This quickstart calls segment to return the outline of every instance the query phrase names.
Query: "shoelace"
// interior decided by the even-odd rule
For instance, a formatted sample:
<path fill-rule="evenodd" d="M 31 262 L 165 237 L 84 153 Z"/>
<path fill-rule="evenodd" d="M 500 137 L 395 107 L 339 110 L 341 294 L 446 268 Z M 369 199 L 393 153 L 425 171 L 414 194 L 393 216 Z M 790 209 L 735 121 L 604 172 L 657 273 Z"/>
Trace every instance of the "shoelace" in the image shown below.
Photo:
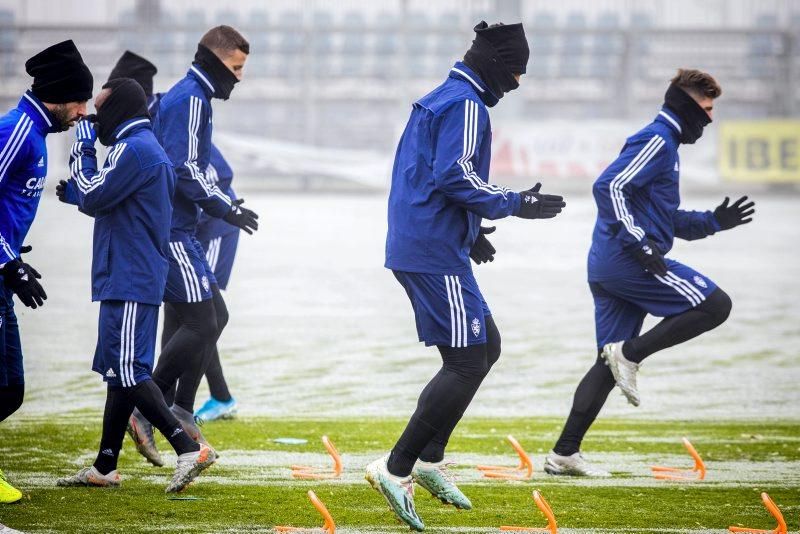
<path fill-rule="evenodd" d="M 455 484 L 456 480 L 455 475 L 450 469 L 451 466 L 456 466 L 456 462 L 449 461 L 442 464 L 438 469 L 442 477 L 448 482 Z"/>

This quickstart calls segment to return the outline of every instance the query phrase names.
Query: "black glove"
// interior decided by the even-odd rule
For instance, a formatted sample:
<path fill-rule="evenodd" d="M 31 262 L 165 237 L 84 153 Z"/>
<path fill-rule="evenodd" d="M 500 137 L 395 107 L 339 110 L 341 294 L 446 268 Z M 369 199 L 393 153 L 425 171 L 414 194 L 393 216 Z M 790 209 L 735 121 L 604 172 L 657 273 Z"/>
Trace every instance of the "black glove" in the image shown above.
<path fill-rule="evenodd" d="M 59 200 L 66 203 L 66 196 L 67 184 L 66 180 L 60 180 L 56 187 L 56 194 Z"/>
<path fill-rule="evenodd" d="M 630 250 L 630 252 L 643 268 L 654 275 L 663 276 L 667 275 L 667 267 L 663 255 L 652 240 L 647 239 Z"/>
<path fill-rule="evenodd" d="M 520 208 L 517 216 L 521 218 L 530 219 L 537 219 L 552 218 L 559 214 L 566 205 L 562 196 L 556 195 L 542 194 L 538 192 L 541 187 L 541 183 L 537 183 L 534 187 L 529 190 L 520 192 L 521 198 Z"/>
<path fill-rule="evenodd" d="M 19 257 L 6 263 L 0 271 L 5 286 L 17 295 L 21 302 L 28 307 L 35 309 L 39 306 L 43 306 L 43 301 L 47 299 L 47 295 L 38 281 L 42 277 L 35 269 L 28 264 L 23 262 Z M 20 253 L 26 253 L 31 251 L 33 247 L 25 246 L 20 248 Z"/>
<path fill-rule="evenodd" d="M 737 200 L 734 204 L 728 206 L 729 197 L 725 197 L 724 201 L 714 210 L 713 214 L 719 225 L 722 230 L 727 230 L 742 224 L 746 224 L 752 221 L 752 216 L 755 211 L 754 209 L 755 203 L 751 201 L 745 204 L 742 204 L 749 199 L 746 195 Z"/>
<path fill-rule="evenodd" d="M 258 229 L 258 215 L 253 211 L 241 206 L 245 199 L 237 199 L 232 202 L 231 211 L 224 216 L 223 219 L 230 224 L 239 228 L 252 235 L 253 232 Z"/>
<path fill-rule="evenodd" d="M 479 233 L 469 253 L 471 259 L 477 264 L 493 261 L 496 250 L 485 236 L 485 235 L 493 233 L 496 229 L 496 227 L 480 227 Z"/>

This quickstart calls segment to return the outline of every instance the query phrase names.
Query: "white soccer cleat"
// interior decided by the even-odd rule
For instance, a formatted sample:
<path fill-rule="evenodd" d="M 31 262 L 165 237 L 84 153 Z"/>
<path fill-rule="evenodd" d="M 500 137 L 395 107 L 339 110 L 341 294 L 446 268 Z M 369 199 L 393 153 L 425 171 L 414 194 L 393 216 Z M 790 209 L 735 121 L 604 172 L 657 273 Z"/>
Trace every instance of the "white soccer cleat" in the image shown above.
<path fill-rule="evenodd" d="M 216 460 L 216 454 L 213 449 L 206 445 L 200 443 L 200 450 L 195 452 L 185 453 L 178 456 L 176 468 L 171 481 L 166 489 L 166 493 L 175 493 L 183 490 L 204 470 L 212 465 Z"/>
<path fill-rule="evenodd" d="M 418 460 L 412 472 L 412 477 L 414 481 L 429 492 L 436 498 L 446 504 L 450 504 L 459 509 L 472 510 L 472 505 L 470 501 L 457 486 L 455 482 L 455 477 L 449 468 L 453 462 L 445 462 L 431 463 Z"/>
<path fill-rule="evenodd" d="M 593 466 L 587 462 L 580 452 L 575 453 L 569 456 L 561 456 L 552 451 L 546 456 L 544 467 L 545 472 L 552 475 L 593 477 L 612 477 L 611 473 L 602 469 Z"/>
<path fill-rule="evenodd" d="M 56 485 L 62 487 L 116 487 L 120 486 L 121 478 L 116 469 L 105 475 L 102 474 L 93 466 L 79 470 L 75 475 L 58 479 Z"/>
<path fill-rule="evenodd" d="M 367 466 L 365 478 L 386 500 L 395 516 L 415 531 L 423 531 L 425 526 L 415 510 L 414 497 L 414 488 L 412 476 L 404 477 L 399 477 L 391 474 L 387 468 L 388 455 L 373 462 Z"/>
<path fill-rule="evenodd" d="M 622 349 L 624 342 L 619 342 L 606 344 L 603 349 L 601 356 L 609 367 L 618 386 L 630 404 L 636 406 L 640 406 L 640 399 L 637 387 L 637 376 L 640 365 L 625 358 Z"/>
<path fill-rule="evenodd" d="M 0 534 L 25 534 L 21 531 L 19 531 L 7 526 L 0 524 Z"/>

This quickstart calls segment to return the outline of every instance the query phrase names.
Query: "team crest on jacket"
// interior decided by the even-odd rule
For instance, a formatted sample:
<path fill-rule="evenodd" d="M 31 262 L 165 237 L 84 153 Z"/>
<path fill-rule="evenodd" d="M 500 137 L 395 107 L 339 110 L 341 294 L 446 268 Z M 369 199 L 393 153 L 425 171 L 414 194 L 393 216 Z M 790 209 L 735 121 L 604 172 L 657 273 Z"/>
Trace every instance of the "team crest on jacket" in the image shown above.
<path fill-rule="evenodd" d="M 480 321 L 476 318 L 474 318 L 471 323 L 471 328 L 473 333 L 475 337 L 479 337 L 481 329 L 481 325 Z"/>
<path fill-rule="evenodd" d="M 696 285 L 702 288 L 707 289 L 707 284 L 703 278 L 697 275 L 695 275 L 693 279 Z"/>
<path fill-rule="evenodd" d="M 209 281 L 207 276 L 203 275 L 201 281 L 202 286 L 205 291 L 209 291 L 210 287 Z"/>

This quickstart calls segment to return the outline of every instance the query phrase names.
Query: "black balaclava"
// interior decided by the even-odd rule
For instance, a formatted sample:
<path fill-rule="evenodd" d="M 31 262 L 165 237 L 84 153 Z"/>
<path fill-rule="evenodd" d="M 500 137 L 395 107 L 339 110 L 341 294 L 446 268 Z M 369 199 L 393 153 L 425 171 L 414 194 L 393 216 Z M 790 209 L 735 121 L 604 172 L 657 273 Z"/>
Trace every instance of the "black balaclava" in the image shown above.
<path fill-rule="evenodd" d="M 490 27 L 483 21 L 474 27 L 476 35 L 471 47 L 464 56 L 463 62 L 476 73 L 498 100 L 506 93 L 519 87 L 519 83 L 514 79 L 514 74 L 524 74 L 530 53 L 526 37 L 521 23 L 506 25 L 500 24 Z M 493 106 L 496 102 L 490 102 L 482 97 L 487 106 Z"/>
<path fill-rule="evenodd" d="M 36 97 L 43 102 L 55 104 L 86 101 L 92 98 L 93 80 L 92 75 L 72 40 L 67 40 L 54 45 L 38 53 L 26 61 L 25 66 L 26 72 L 34 78 L 31 90 Z"/>
<path fill-rule="evenodd" d="M 239 81 L 230 69 L 208 48 L 202 44 L 198 44 L 198 48 L 193 62 L 213 78 L 211 81 L 215 89 L 213 96 L 220 99 L 225 100 L 229 98 L 235 84 Z"/>
<path fill-rule="evenodd" d="M 681 126 L 680 142 L 684 144 L 693 144 L 701 137 L 705 126 L 712 122 L 706 111 L 684 90 L 674 84 L 671 83 L 665 94 L 665 107 L 677 115 L 680 120 Z"/>
<path fill-rule="evenodd" d="M 114 133 L 121 124 L 129 120 L 139 117 L 149 118 L 146 99 L 143 88 L 134 79 L 126 78 L 118 78 L 107 82 L 101 89 L 112 89 L 111 93 L 96 114 L 98 137 L 103 145 L 110 146 L 115 142 Z"/>
<path fill-rule="evenodd" d="M 123 78 L 131 78 L 141 85 L 148 99 L 153 93 L 153 83 L 154 77 L 158 72 L 156 66 L 146 59 L 130 51 L 126 51 L 119 59 L 109 75 L 108 80 Z"/>

